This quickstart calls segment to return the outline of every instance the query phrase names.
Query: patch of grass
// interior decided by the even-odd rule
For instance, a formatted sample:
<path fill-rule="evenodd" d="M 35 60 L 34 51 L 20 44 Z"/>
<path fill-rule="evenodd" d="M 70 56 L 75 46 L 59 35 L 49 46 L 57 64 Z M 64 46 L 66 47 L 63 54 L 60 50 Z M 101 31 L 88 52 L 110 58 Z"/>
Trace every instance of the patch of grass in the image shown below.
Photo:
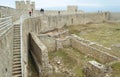
<path fill-rule="evenodd" d="M 116 63 L 112 65 L 111 66 L 112 70 L 113 68 L 112 76 L 110 77 L 120 77 L 120 62 Z"/>
<path fill-rule="evenodd" d="M 71 68 L 70 69 L 74 67 L 72 66 L 75 66 L 77 62 L 77 61 L 70 56 L 66 53 L 66 49 L 63 48 L 63 49 L 58 50 L 55 54 L 56 56 L 61 57 L 62 57 L 63 63 L 64 61 L 65 66 L 67 66 L 67 68 Z"/>
<path fill-rule="evenodd" d="M 111 47 L 112 44 L 115 44 L 120 43 L 120 38 L 119 40 L 120 36 L 120 25 L 119 27 L 120 23 L 116 23 L 112 24 L 108 23 L 101 23 L 99 24 L 93 24 L 79 25 L 72 26 L 68 27 L 68 28 L 70 32 L 70 33 L 74 34 L 73 33 L 80 36 L 81 37 L 92 41 L 97 42 L 107 47 Z"/>
<path fill-rule="evenodd" d="M 60 57 L 62 57 L 62 60 L 64 64 L 64 68 L 65 67 L 72 70 L 75 74 L 76 76 L 74 77 L 83 77 L 83 66 L 89 61 L 94 59 L 90 57 L 85 57 L 85 55 L 81 53 L 79 53 L 81 52 L 76 49 L 70 47 L 68 48 L 64 48 L 59 50 L 55 52 L 51 52 L 49 53 L 49 57 L 51 57 L 51 59 L 57 56 Z"/>
<path fill-rule="evenodd" d="M 83 68 L 82 68 L 78 66 L 78 67 L 74 69 L 75 73 L 76 73 L 76 77 L 84 77 L 83 70 Z"/>

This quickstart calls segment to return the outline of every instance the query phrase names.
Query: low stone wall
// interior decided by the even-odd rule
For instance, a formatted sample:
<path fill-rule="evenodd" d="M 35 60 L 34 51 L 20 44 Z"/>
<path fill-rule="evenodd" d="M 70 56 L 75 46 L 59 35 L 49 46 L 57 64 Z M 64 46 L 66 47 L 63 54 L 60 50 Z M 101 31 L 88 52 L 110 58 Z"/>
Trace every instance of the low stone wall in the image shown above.
<path fill-rule="evenodd" d="M 48 56 L 48 52 L 46 47 L 34 33 L 30 33 L 30 49 L 31 51 L 35 56 L 37 60 L 36 60 L 39 64 L 37 65 L 41 66 L 41 70 L 40 68 L 39 70 L 40 75 L 39 73 L 40 77 L 44 77 L 47 76 L 48 72 L 49 72 L 50 66 Z"/>
<path fill-rule="evenodd" d="M 50 37 L 47 35 L 39 35 L 38 38 L 44 43 L 48 50 L 49 51 L 55 51 L 56 49 L 56 43 L 55 38 Z"/>
<path fill-rule="evenodd" d="M 1 36 L 0 37 L 0 77 L 12 77 L 12 69 L 13 55 L 13 28 L 11 27 L 10 29 L 5 32 L 7 33 L 5 33 Z"/>
<path fill-rule="evenodd" d="M 41 41 L 45 44 L 48 49 L 48 51 L 56 51 L 61 48 L 65 47 L 69 47 L 71 44 L 69 35 L 68 37 L 60 38 L 55 38 L 55 37 L 59 37 L 59 35 L 54 37 L 54 36 L 49 36 L 46 34 L 42 35 L 40 35 L 38 36 Z M 61 34 L 60 36 L 62 36 Z"/>
<path fill-rule="evenodd" d="M 112 68 L 106 67 L 106 66 L 99 63 L 95 61 L 90 61 L 85 65 L 84 70 L 85 71 L 83 71 L 85 75 L 85 77 L 110 77 L 110 74 L 112 70 L 110 69 Z"/>
<path fill-rule="evenodd" d="M 95 48 L 91 46 L 89 46 L 89 45 L 79 41 L 80 40 L 82 40 L 80 38 L 75 35 L 73 35 L 71 39 L 71 41 L 72 47 L 77 49 L 81 52 L 85 54 L 93 57 L 102 63 L 107 64 L 105 63 L 109 63 L 113 61 L 119 60 L 120 59 L 115 56 L 113 56 L 108 53 L 104 52 L 101 50 Z"/>

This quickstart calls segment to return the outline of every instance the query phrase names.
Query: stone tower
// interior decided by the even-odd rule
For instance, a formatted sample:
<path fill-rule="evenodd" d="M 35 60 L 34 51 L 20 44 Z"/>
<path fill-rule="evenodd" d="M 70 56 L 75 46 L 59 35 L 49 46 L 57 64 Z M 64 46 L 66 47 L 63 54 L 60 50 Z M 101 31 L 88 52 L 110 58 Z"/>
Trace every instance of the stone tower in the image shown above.
<path fill-rule="evenodd" d="M 23 0 L 19 1 L 16 1 L 16 9 L 19 10 L 29 10 L 27 11 L 35 10 L 35 2 L 31 2 L 30 0 L 26 0 L 26 2 Z"/>
<path fill-rule="evenodd" d="M 72 12 L 77 12 L 78 11 L 78 7 L 73 5 L 71 6 L 72 5 L 68 6 L 67 7 L 67 11 Z"/>

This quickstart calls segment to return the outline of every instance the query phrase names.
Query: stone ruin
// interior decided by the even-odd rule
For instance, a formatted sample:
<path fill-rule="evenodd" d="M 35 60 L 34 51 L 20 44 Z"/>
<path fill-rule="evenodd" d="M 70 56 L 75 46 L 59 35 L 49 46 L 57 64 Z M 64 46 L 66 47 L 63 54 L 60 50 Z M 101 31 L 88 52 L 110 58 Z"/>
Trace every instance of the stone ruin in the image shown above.
<path fill-rule="evenodd" d="M 83 71 L 86 77 L 109 77 L 112 70 L 109 67 L 109 65 L 115 62 L 120 61 L 119 57 L 114 55 L 111 55 L 108 51 L 114 50 L 115 51 L 119 51 L 120 47 L 118 43 L 118 45 L 114 45 L 110 48 L 107 48 L 97 44 L 88 40 L 85 40 L 73 34 L 69 34 L 69 30 L 61 30 L 59 29 L 66 26 L 93 23 L 100 23 L 104 21 L 109 21 L 109 19 L 115 19 L 115 21 L 119 19 L 120 19 L 119 14 L 120 13 L 114 14 L 108 12 L 94 13 L 86 13 L 77 9 L 77 6 L 69 6 L 67 11 L 62 10 L 60 14 L 61 15 L 58 15 L 58 11 L 47 11 L 46 10 L 45 15 L 41 15 L 38 10 L 35 10 L 35 4 L 34 2 L 30 3 L 30 0 L 27 0 L 26 5 L 24 1 L 16 1 L 16 9 L 7 7 L 0 6 L 0 54 L 1 52 L 0 61 L 0 73 L 1 77 L 13 77 L 11 76 L 18 77 L 28 77 L 29 74 L 28 69 L 29 65 L 28 64 L 28 53 L 32 52 L 31 53 L 37 67 L 38 73 L 39 71 L 39 77 L 48 75 L 51 71 L 52 67 L 49 63 L 48 52 L 51 51 L 56 51 L 62 48 L 67 47 L 72 47 L 78 50 L 85 55 L 89 57 L 89 56 L 92 57 L 98 61 L 98 62 L 94 61 L 90 61 L 84 66 Z M 30 18 L 28 15 L 28 11 L 30 11 L 33 9 L 34 13 Z M 56 32 L 52 32 L 51 30 L 55 30 L 56 28 L 57 30 Z"/>

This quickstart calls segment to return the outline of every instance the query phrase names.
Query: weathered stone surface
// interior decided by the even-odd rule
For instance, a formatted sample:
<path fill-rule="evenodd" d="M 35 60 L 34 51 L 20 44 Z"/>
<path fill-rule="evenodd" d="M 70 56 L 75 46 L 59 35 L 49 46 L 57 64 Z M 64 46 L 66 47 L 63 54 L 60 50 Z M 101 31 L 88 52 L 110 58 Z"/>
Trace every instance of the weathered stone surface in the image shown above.
<path fill-rule="evenodd" d="M 111 46 L 111 49 L 114 51 L 120 52 L 120 44 L 115 44 Z"/>
<path fill-rule="evenodd" d="M 38 36 L 40 40 L 44 43 L 48 50 L 49 51 L 55 51 L 56 49 L 56 43 L 55 38 L 50 37 L 46 35 L 42 35 Z"/>
<path fill-rule="evenodd" d="M 89 45 L 84 43 L 78 40 L 81 40 L 78 36 L 74 35 L 73 36 L 71 39 L 71 41 L 72 47 L 78 49 L 78 50 L 86 55 L 92 56 L 93 57 L 103 63 L 110 63 L 110 62 L 119 60 L 120 59 L 115 56 L 108 54 L 110 53 L 104 52 L 103 51 L 90 46 Z"/>
<path fill-rule="evenodd" d="M 10 28 L 4 35 L 0 36 L 0 77 L 12 77 L 12 67 L 13 53 L 13 28 Z"/>
<path fill-rule="evenodd" d="M 42 75 L 40 76 L 43 77 L 47 76 L 50 71 L 50 66 L 48 56 L 48 52 L 46 47 L 34 33 L 31 33 L 30 42 L 30 46 L 31 44 L 30 49 L 31 51 L 35 56 L 37 60 L 35 61 L 38 61 L 39 65 L 39 67 L 42 67 L 38 69 L 40 70 L 38 71 L 42 71 L 38 73 L 41 73 L 38 75 Z"/>
<path fill-rule="evenodd" d="M 83 70 L 83 71 L 85 75 L 85 77 L 110 77 L 110 74 L 112 70 L 111 68 L 107 67 L 106 66 L 99 63 L 95 61 L 89 61 L 85 66 Z"/>

